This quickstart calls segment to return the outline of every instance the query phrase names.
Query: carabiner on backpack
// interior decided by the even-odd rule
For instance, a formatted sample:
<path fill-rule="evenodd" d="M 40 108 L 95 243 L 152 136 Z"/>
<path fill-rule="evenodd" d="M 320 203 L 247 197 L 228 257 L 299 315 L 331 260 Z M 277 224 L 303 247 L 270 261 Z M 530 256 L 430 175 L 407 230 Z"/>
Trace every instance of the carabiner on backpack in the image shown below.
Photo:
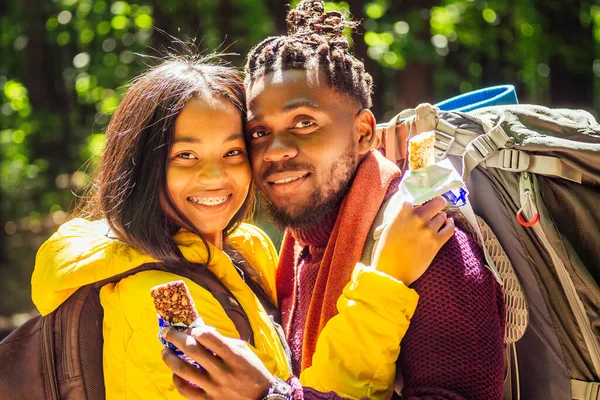
<path fill-rule="evenodd" d="M 520 186 L 519 184 L 521 203 L 521 207 L 516 214 L 517 221 L 524 227 L 529 228 L 535 225 L 539 221 L 540 215 L 535 204 L 534 194 L 531 174 L 525 171 L 521 173 L 520 178 Z M 527 207 L 530 213 L 534 215 L 528 222 L 523 217 L 523 213 Z"/>

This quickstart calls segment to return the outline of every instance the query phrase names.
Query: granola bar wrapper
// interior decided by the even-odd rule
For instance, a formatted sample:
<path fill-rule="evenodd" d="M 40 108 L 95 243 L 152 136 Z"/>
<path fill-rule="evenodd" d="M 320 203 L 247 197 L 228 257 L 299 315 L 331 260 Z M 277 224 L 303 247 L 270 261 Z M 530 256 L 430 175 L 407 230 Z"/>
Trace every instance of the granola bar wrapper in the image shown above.
<path fill-rule="evenodd" d="M 157 312 L 158 324 L 159 325 L 158 338 L 162 345 L 166 348 L 172 349 L 178 356 L 187 362 L 202 369 L 202 366 L 195 361 L 184 354 L 183 352 L 170 342 L 163 338 L 160 332 L 163 328 L 170 326 L 180 331 L 185 331 L 197 327 L 205 326 L 204 322 L 198 314 L 186 284 L 183 280 L 179 280 L 152 287 L 151 292 Z"/>
<path fill-rule="evenodd" d="M 467 198 L 469 193 L 462 178 L 449 160 L 445 159 L 432 165 L 421 168 L 406 171 L 401 181 L 399 190 L 404 198 L 415 206 L 419 206 L 439 196 L 443 196 L 455 206 L 460 207 L 466 204 Z"/>
<path fill-rule="evenodd" d="M 467 189 L 461 177 L 448 159 L 435 163 L 435 131 L 425 131 L 414 136 L 408 141 L 409 167 L 402 179 L 399 190 L 403 198 L 417 207 L 438 196 L 443 196 L 455 206 L 460 207 L 466 204 L 468 193 Z"/>

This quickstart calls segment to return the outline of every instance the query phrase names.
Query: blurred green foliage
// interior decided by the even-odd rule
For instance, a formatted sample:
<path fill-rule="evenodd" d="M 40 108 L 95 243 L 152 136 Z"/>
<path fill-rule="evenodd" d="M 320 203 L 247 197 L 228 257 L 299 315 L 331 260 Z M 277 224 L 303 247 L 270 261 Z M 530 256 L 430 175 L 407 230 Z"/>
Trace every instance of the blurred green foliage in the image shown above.
<path fill-rule="evenodd" d="M 158 28 L 179 39 L 196 42 L 199 48 L 239 53 L 230 61 L 241 66 L 249 49 L 268 35 L 283 32 L 286 7 L 280 0 L 154 0 L 132 1 L 90 0 L 5 0 L 0 7 L 0 188 L 1 192 L 0 243 L 0 315 L 30 309 L 29 280 L 36 250 L 66 217 L 74 198 L 89 181 L 88 174 L 102 149 L 104 128 L 131 80 L 171 45 L 169 36 L 154 28 Z M 583 107 L 593 112 L 600 110 L 600 5 L 589 0 L 572 1 L 568 6 L 557 0 L 464 0 L 420 1 L 375 0 L 363 1 L 327 2 L 326 8 L 349 12 L 363 23 L 357 34 L 348 33 L 359 58 L 363 58 L 375 81 L 374 111 L 379 118 L 405 107 L 413 107 L 423 101 L 436 102 L 454 95 L 494 84 L 513 83 L 517 88 L 521 101 L 557 106 Z M 261 221 L 261 223 L 276 237 L 276 232 Z"/>

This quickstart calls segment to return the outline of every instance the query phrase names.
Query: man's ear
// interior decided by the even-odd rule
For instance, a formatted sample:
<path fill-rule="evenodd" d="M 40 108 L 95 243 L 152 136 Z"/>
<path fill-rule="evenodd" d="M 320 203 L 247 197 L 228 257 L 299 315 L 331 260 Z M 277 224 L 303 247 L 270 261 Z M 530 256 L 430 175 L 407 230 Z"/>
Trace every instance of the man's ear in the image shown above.
<path fill-rule="evenodd" d="M 372 112 L 368 109 L 361 109 L 354 119 L 355 128 L 358 134 L 358 154 L 367 154 L 376 140 L 376 121 Z"/>

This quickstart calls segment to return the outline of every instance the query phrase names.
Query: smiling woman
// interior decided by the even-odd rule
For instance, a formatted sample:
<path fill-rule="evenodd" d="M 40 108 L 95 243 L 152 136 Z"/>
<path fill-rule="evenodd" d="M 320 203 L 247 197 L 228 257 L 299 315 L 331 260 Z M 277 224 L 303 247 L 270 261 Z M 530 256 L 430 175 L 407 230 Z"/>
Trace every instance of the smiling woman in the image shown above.
<path fill-rule="evenodd" d="M 249 172 L 245 144 L 242 137 L 232 143 L 229 136 L 242 134 L 242 121 L 245 115 L 245 93 L 241 80 L 233 69 L 193 58 L 187 59 L 180 57 L 166 61 L 140 75 L 125 95 L 106 129 L 106 145 L 88 201 L 83 206 L 79 216 L 92 220 L 104 219 L 120 239 L 158 260 L 168 263 L 180 263 L 185 262 L 172 236 L 182 227 L 196 234 L 203 243 L 210 258 L 211 248 L 206 241 L 208 238 L 198 225 L 199 219 L 190 220 L 191 214 L 181 206 L 192 204 L 186 198 L 177 196 L 167 185 L 167 171 L 171 177 L 192 177 L 192 171 L 198 172 L 197 176 L 224 174 L 225 167 L 234 164 Z M 218 229 L 225 235 L 239 225 L 252 201 L 246 182 L 239 187 L 235 207 L 225 210 L 221 221 L 228 221 Z M 197 187 L 185 186 L 186 190 L 198 190 L 201 186 L 198 182 Z M 222 236 L 213 231 L 210 236 L 222 240 Z M 231 157 L 231 150 L 240 150 L 241 154 Z M 216 152 L 223 152 L 218 155 L 219 162 L 215 162 Z M 215 148 L 214 143 L 220 141 L 221 147 Z M 211 190 L 218 189 L 213 181 Z M 173 149 L 181 153 L 176 158 Z M 192 165 L 196 168 L 177 168 Z M 175 173 L 187 171 L 185 175 Z M 194 163 L 194 158 L 201 162 Z"/>
<path fill-rule="evenodd" d="M 233 217 L 246 201 L 251 181 L 251 174 L 242 129 L 241 113 L 226 98 L 218 98 L 207 101 L 201 98 L 194 98 L 187 102 L 175 122 L 174 139 L 169 156 L 166 180 L 168 193 L 176 207 L 208 241 L 217 247 L 222 247 L 223 233 Z M 171 215 L 177 221 L 177 215 Z"/>

